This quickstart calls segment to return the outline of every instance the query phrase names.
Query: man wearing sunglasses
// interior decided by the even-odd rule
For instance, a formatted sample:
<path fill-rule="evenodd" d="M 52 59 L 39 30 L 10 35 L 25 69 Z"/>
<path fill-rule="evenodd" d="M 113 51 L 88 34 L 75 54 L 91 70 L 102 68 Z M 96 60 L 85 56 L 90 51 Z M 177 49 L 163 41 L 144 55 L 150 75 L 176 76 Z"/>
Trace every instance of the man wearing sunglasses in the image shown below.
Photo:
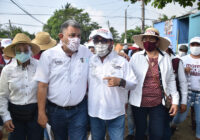
<path fill-rule="evenodd" d="M 125 115 L 125 105 L 127 101 L 128 94 L 128 90 L 135 89 L 137 81 L 135 76 L 131 70 L 128 61 L 124 58 L 120 56 L 114 51 L 112 51 L 113 45 L 113 38 L 111 33 L 109 30 L 101 28 L 97 30 L 96 34 L 93 36 L 94 46 L 96 54 L 90 58 L 89 69 L 89 82 L 88 105 L 88 111 L 90 118 L 91 129 L 92 139 L 95 140 L 101 140 L 105 138 L 106 130 L 108 130 L 108 133 L 111 140 L 123 140 L 124 133 Z"/>

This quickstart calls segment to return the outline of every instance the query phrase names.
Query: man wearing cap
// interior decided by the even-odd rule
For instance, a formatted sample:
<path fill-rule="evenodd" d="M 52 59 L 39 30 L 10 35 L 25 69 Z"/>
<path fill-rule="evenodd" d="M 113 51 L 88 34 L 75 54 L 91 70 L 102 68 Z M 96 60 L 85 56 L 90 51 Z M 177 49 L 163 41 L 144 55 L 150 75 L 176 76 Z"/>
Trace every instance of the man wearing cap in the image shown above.
<path fill-rule="evenodd" d="M 31 43 L 31 39 L 23 33 L 18 33 L 14 38 L 11 44 L 4 49 L 4 53 L 8 56 L 14 58 L 10 64 L 5 66 L 2 71 L 0 81 L 0 114 L 3 120 L 6 130 L 11 133 L 9 135 L 9 140 L 43 140 L 43 130 L 37 122 L 37 82 L 32 79 L 35 73 L 36 69 L 38 63 L 37 60 L 32 58 L 32 55 L 36 55 L 40 50 L 38 45 Z"/>
<path fill-rule="evenodd" d="M 105 136 L 107 130 L 111 140 L 123 140 L 124 135 L 125 119 L 125 105 L 127 101 L 128 94 L 128 90 L 134 89 L 137 83 L 136 79 L 133 73 L 130 69 L 128 62 L 126 59 L 120 56 L 114 51 L 112 51 L 113 43 L 113 38 L 111 32 L 107 29 L 102 28 L 97 30 L 97 31 L 93 38 L 96 54 L 90 58 L 89 71 L 89 82 L 88 105 L 88 111 L 90 118 L 91 129 L 92 139 L 95 140 L 103 140 Z"/>
<path fill-rule="evenodd" d="M 1 53 L 0 56 L 0 74 L 2 70 L 5 65 L 9 64 L 12 60 L 12 58 L 8 56 L 5 54 L 4 55 L 3 49 L 4 49 L 12 43 L 12 40 L 8 38 L 9 39 L 2 39 L 1 44 L 2 55 Z"/>
<path fill-rule="evenodd" d="M 88 122 L 87 105 L 86 93 L 88 73 L 89 61 L 89 57 L 91 56 L 91 52 L 84 46 L 80 45 L 81 32 L 79 23 L 73 20 L 68 20 L 61 25 L 60 34 L 59 32 L 60 43 L 56 46 L 43 52 L 40 58 L 38 67 L 35 76 L 35 80 L 39 81 L 38 88 L 38 122 L 41 126 L 45 128 L 48 121 L 52 129 L 55 139 L 56 140 L 65 140 L 68 138 L 71 140 L 86 140 L 87 136 L 87 126 Z M 47 104 L 47 115 L 46 112 L 46 102 Z"/>
<path fill-rule="evenodd" d="M 200 37 L 195 37 L 191 39 L 189 44 L 190 46 L 190 51 L 191 53 L 181 58 L 183 62 L 187 78 L 188 84 L 189 93 L 188 94 L 188 98 L 187 111 L 180 116 L 180 117 L 173 121 L 176 124 L 178 124 L 186 119 L 187 113 L 189 112 L 190 106 L 194 106 L 195 115 L 196 127 L 196 140 L 200 140 Z"/>
<path fill-rule="evenodd" d="M 176 88 L 175 77 L 173 71 L 171 60 L 168 54 L 164 52 L 168 47 L 170 43 L 166 38 L 160 37 L 157 29 L 153 28 L 147 28 L 144 34 L 138 35 L 133 36 L 134 42 L 141 48 L 145 50 L 138 52 L 133 55 L 130 61 L 130 65 L 136 76 L 139 80 L 137 85 L 135 89 L 130 91 L 130 95 L 129 102 L 132 106 L 133 115 L 136 127 L 136 140 L 144 140 L 146 130 L 148 125 L 149 127 L 149 134 L 150 140 L 163 140 L 164 138 L 165 125 L 169 115 L 174 116 L 177 111 L 177 106 L 179 102 L 179 95 Z M 167 97 L 172 98 L 172 102 L 171 107 L 167 107 L 165 102 Z M 147 117 L 149 117 L 149 125 L 147 123 Z"/>
<path fill-rule="evenodd" d="M 185 44 L 181 45 L 180 44 L 179 50 L 177 56 L 179 58 L 184 56 L 187 55 L 188 49 L 187 45 L 183 45 Z"/>

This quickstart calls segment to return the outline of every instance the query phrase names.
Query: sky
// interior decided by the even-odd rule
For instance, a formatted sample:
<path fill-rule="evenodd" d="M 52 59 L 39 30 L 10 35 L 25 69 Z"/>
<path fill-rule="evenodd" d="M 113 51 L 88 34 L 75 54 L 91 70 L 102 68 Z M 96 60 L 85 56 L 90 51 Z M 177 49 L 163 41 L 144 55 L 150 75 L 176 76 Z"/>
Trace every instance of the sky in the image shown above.
<path fill-rule="evenodd" d="M 132 17 L 141 17 L 141 1 L 136 2 L 134 5 L 129 2 L 125 2 L 122 0 L 12 0 L 15 2 L 21 6 L 25 10 L 32 14 L 46 14 L 44 15 L 34 15 L 38 20 L 44 23 L 47 23 L 47 20 L 53 15 L 54 11 L 62 8 L 66 3 L 70 3 L 73 6 L 80 9 L 84 9 L 84 12 L 88 12 L 91 18 L 91 20 L 97 22 L 101 26 L 105 28 L 109 27 L 107 26 L 109 20 L 110 25 L 117 30 L 119 34 L 123 33 L 125 29 L 124 17 L 125 13 L 125 9 L 127 9 L 127 17 L 128 15 L 127 24 L 127 29 L 133 29 L 137 26 L 141 26 L 141 20 L 137 18 Z M 27 15 L 9 15 L 14 13 L 17 14 L 24 14 L 24 12 L 11 2 L 11 0 L 0 0 L 0 23 L 4 26 L 8 26 L 9 19 L 12 25 L 22 27 L 22 29 L 31 33 L 36 33 L 42 30 L 43 25 L 39 22 Z M 157 19 L 165 13 L 168 17 L 174 16 L 172 15 L 180 16 L 189 12 L 197 7 L 197 1 L 193 7 L 188 7 L 184 8 L 179 6 L 179 4 L 175 3 L 169 4 L 164 8 L 160 10 L 151 6 L 151 4 L 145 5 L 145 19 L 146 17 L 145 24 L 148 25 L 153 25 L 151 21 Z"/>

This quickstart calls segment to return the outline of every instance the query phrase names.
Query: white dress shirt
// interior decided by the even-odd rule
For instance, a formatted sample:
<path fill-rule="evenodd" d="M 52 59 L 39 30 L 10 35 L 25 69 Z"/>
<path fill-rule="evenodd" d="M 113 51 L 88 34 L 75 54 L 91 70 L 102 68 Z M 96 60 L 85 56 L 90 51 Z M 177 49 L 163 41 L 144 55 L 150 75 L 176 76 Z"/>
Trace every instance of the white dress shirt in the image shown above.
<path fill-rule="evenodd" d="M 138 80 L 138 83 L 136 88 L 130 92 L 130 96 L 129 100 L 130 104 L 135 106 L 140 107 L 142 98 L 142 92 L 144 80 L 146 76 L 147 71 L 149 67 L 148 60 L 148 56 L 143 54 L 145 54 L 145 52 L 144 50 L 134 54 L 131 59 L 130 62 L 131 67 L 135 74 Z M 163 88 L 165 93 L 172 96 L 172 103 L 178 105 L 179 101 L 179 95 L 177 91 L 176 86 L 175 76 L 173 72 L 173 69 L 171 60 L 170 56 L 166 53 L 164 52 L 160 52 L 164 55 L 162 55 L 159 53 L 158 59 L 158 63 L 161 73 Z M 163 105 L 165 104 L 164 100 L 162 100 Z"/>
<path fill-rule="evenodd" d="M 5 66 L 2 71 L 0 81 L 0 115 L 1 115 L 4 122 L 8 121 L 6 120 L 11 120 L 11 117 L 9 112 L 7 108 L 8 108 L 8 101 L 14 104 L 19 105 L 25 105 L 38 102 L 37 101 L 37 83 L 34 79 L 33 81 L 33 77 L 36 71 L 37 63 L 38 65 L 38 60 L 31 58 L 30 61 L 30 65 L 29 65 L 24 69 L 23 70 L 21 65 L 20 67 L 17 63 L 16 59 L 13 59 L 11 63 Z"/>
<path fill-rule="evenodd" d="M 104 59 L 103 63 L 97 55 L 95 55 L 90 58 L 89 73 L 89 86 L 88 103 L 89 115 L 92 117 L 96 117 L 100 118 L 104 120 L 108 120 L 113 119 L 121 115 L 125 114 L 125 103 L 127 103 L 128 97 L 128 90 L 133 89 L 134 89 L 137 83 L 136 78 L 133 73 L 131 69 L 127 60 L 120 56 L 115 52 L 113 51 Z M 108 87 L 107 84 L 108 84 L 107 80 L 103 80 L 104 77 L 115 77 L 122 78 L 126 80 L 126 84 L 125 88 L 121 87 Z"/>
<path fill-rule="evenodd" d="M 86 93 L 87 83 L 88 72 L 89 62 L 89 58 L 91 54 L 90 50 L 83 46 L 79 46 L 78 52 L 73 54 L 70 58 L 63 50 L 61 44 L 58 44 L 58 45 L 52 48 L 47 50 L 41 55 L 37 69 L 34 79 L 41 82 L 49 84 L 48 85 L 48 92 L 47 96 L 48 100 L 60 106 L 64 107 L 69 106 L 73 106 L 79 104 L 83 99 Z"/>

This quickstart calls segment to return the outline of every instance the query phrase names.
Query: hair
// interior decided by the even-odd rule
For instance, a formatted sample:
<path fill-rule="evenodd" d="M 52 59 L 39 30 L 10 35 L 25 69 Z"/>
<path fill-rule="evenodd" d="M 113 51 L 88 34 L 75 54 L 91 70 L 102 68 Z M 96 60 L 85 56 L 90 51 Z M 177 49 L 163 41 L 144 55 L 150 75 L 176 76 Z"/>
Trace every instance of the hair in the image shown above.
<path fill-rule="evenodd" d="M 65 21 L 61 26 L 60 29 L 60 33 L 63 33 L 63 30 L 69 27 L 70 26 L 80 29 L 81 29 L 81 27 L 79 23 L 77 21 L 73 20 L 69 20 Z"/>

